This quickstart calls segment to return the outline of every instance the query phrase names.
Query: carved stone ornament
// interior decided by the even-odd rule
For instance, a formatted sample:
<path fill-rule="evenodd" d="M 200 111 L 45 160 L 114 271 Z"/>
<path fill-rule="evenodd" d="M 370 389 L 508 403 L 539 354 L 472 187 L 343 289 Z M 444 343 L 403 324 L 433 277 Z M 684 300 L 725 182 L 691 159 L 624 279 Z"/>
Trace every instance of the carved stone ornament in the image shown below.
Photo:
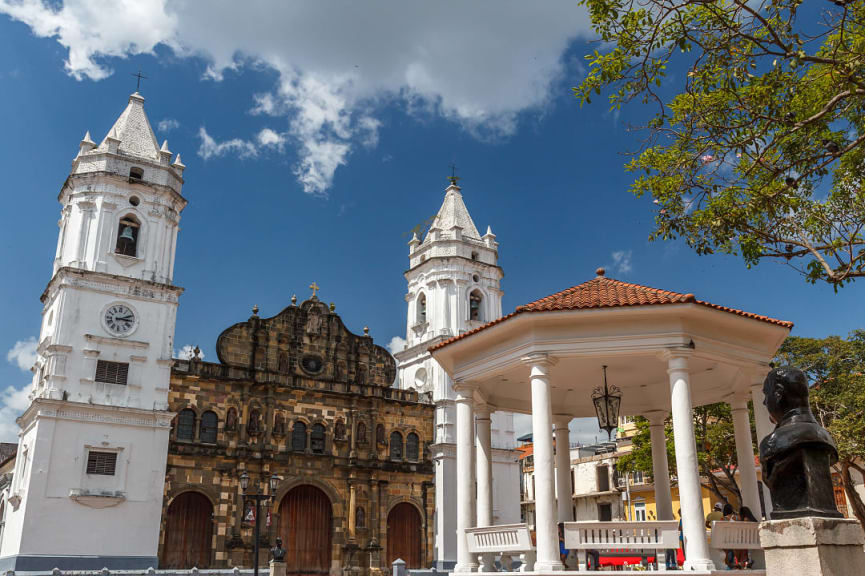
<path fill-rule="evenodd" d="M 836 446 L 829 432 L 819 425 L 810 410 L 808 381 L 804 373 L 797 368 L 782 367 L 773 369 L 766 378 L 763 385 L 764 403 L 776 428 L 760 444 L 760 459 L 764 482 L 770 491 L 773 507 L 771 519 L 797 518 L 808 516 L 842 518 L 836 507 L 830 467 L 838 458 Z"/>

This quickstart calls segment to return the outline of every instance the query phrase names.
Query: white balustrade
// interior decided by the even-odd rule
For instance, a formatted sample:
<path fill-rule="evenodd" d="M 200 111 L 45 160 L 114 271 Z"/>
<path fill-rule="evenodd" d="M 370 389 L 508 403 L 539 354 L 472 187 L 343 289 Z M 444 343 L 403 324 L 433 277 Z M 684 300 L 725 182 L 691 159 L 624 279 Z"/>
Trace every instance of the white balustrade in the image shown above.
<path fill-rule="evenodd" d="M 759 535 L 759 523 L 753 522 L 715 521 L 712 525 L 710 540 L 710 546 L 715 549 L 724 550 L 756 550 L 761 549 Z"/>
<path fill-rule="evenodd" d="M 519 570 L 523 572 L 529 572 L 533 570 L 535 562 L 535 547 L 532 543 L 531 533 L 527 524 L 510 524 L 504 525 L 469 528 L 465 530 L 467 547 L 470 554 L 475 557 L 487 554 L 495 555 L 499 554 L 503 555 L 502 563 L 503 567 L 509 567 L 506 558 L 518 554 L 522 564 Z"/>

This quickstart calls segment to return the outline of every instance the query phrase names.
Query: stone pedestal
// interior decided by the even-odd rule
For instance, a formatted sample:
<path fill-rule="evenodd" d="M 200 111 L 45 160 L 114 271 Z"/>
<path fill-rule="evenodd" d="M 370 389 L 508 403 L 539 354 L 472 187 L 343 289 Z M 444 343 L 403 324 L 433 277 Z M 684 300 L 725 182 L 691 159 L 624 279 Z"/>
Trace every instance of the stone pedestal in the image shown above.
<path fill-rule="evenodd" d="M 286 576 L 286 566 L 285 562 L 271 560 L 269 564 L 270 566 L 269 572 L 269 576 Z"/>
<path fill-rule="evenodd" d="M 859 576 L 865 573 L 865 535 L 857 520 L 813 517 L 805 517 L 762 522 L 760 526 L 760 542 L 765 554 L 766 576 Z"/>

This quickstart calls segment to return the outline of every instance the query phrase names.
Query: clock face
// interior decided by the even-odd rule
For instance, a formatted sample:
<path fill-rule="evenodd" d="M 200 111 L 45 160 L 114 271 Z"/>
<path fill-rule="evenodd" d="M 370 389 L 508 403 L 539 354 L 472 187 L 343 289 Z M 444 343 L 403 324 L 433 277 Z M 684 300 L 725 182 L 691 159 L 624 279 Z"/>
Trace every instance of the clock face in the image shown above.
<path fill-rule="evenodd" d="M 135 327 L 136 321 L 134 312 L 128 307 L 122 304 L 113 304 L 106 310 L 104 320 L 107 330 L 111 333 L 120 336 L 124 336 L 130 334 Z"/>

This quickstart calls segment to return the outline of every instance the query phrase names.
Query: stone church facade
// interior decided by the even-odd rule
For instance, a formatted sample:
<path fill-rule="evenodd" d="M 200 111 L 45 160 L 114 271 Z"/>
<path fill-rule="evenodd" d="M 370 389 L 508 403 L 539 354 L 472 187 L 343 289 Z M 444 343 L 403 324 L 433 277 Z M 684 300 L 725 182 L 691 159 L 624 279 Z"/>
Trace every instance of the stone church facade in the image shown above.
<path fill-rule="evenodd" d="M 426 394 L 392 387 L 396 372 L 395 359 L 365 332 L 361 337 L 348 331 L 338 315 L 315 296 L 299 305 L 294 302 L 272 318 L 259 317 L 257 308 L 249 319 L 227 328 L 217 339 L 218 364 L 198 359 L 176 360 L 171 375 L 168 409 L 176 415 L 170 436 L 159 547 L 159 567 L 212 568 L 252 565 L 254 505 L 242 495 L 239 478 L 244 471 L 250 476 L 249 492 L 268 489 L 268 479 L 275 473 L 280 479 L 269 511 L 262 509 L 260 564 L 265 565 L 268 550 L 279 536 L 283 541 L 289 573 L 374 574 L 389 570 L 390 562 L 400 556 L 414 569 L 432 564 L 434 539 L 434 475 L 429 446 L 434 441 L 434 406 Z"/>

